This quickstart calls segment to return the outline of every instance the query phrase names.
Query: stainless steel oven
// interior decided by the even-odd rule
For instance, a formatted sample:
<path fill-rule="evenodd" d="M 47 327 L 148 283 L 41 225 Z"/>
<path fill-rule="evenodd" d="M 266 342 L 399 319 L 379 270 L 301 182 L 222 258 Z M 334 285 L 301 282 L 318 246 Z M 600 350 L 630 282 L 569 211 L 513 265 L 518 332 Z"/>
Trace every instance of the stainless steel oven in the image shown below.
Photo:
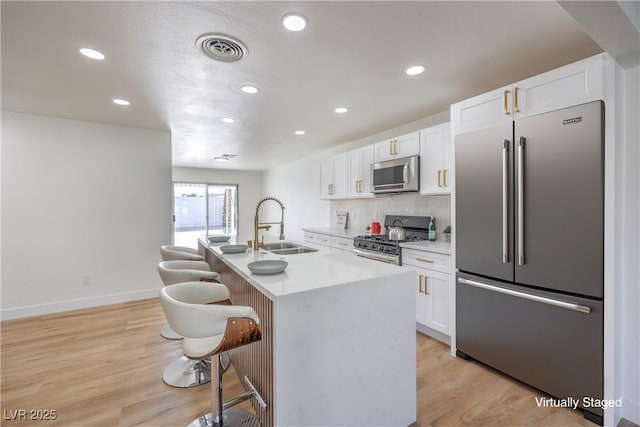
<path fill-rule="evenodd" d="M 372 190 L 373 194 L 407 192 L 415 192 L 419 190 L 419 155 L 412 156 L 375 163 L 371 165 L 371 180 Z"/>

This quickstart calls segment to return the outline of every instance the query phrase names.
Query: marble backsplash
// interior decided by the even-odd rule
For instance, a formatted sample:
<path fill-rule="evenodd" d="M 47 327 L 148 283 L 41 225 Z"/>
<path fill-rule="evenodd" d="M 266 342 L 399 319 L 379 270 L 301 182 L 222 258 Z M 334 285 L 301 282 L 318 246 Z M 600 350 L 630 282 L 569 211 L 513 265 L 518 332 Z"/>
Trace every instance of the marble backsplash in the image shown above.
<path fill-rule="evenodd" d="M 365 233 L 367 228 L 374 220 L 383 224 L 385 215 L 399 215 L 434 216 L 436 221 L 436 227 L 437 241 L 446 241 L 442 233 L 446 226 L 451 224 L 451 200 L 450 195 L 427 196 L 415 194 L 404 194 L 366 199 L 331 200 L 331 226 L 335 228 L 337 220 L 336 211 L 348 211 L 347 229 L 358 233 Z"/>

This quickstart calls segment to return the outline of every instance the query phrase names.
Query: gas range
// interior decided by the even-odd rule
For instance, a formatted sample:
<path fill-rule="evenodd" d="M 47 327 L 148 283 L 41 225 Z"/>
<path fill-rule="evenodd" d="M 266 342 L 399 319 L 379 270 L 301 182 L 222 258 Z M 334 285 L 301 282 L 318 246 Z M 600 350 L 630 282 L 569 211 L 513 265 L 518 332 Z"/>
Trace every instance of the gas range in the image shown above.
<path fill-rule="evenodd" d="M 385 234 L 373 235 L 363 235 L 354 237 L 354 252 L 359 256 L 368 258 L 397 265 L 401 265 L 401 249 L 398 243 L 426 240 L 428 240 L 428 228 L 431 217 L 387 215 L 385 217 L 384 226 Z M 394 225 L 394 221 L 396 226 L 401 224 L 405 231 L 405 239 L 400 241 L 392 240 L 389 237 L 389 231 Z"/>

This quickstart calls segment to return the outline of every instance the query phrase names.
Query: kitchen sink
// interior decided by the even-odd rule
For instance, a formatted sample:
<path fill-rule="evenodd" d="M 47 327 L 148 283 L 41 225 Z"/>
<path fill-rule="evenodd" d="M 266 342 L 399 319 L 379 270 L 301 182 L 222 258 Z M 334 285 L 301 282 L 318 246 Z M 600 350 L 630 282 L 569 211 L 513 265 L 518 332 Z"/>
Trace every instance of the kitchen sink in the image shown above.
<path fill-rule="evenodd" d="M 268 251 L 285 249 L 289 249 L 303 247 L 299 245 L 294 243 L 286 242 L 278 242 L 276 243 L 270 243 L 264 244 L 263 249 Z"/>
<path fill-rule="evenodd" d="M 275 249 L 268 251 L 274 254 L 281 255 L 286 255 L 297 254 L 315 252 L 318 250 L 306 247 L 298 246 L 296 247 L 280 249 Z"/>
<path fill-rule="evenodd" d="M 263 245 L 262 249 L 277 255 L 288 255 L 306 253 L 315 252 L 318 250 L 300 245 L 296 243 L 288 242 L 276 242 L 274 243 L 268 243 Z"/>

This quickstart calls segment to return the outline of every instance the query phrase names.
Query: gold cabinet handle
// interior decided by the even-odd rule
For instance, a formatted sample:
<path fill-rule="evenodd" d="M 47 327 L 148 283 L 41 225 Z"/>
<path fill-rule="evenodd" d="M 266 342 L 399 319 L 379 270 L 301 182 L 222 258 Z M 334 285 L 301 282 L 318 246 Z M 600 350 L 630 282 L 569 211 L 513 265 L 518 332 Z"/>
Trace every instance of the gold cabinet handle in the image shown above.
<path fill-rule="evenodd" d="M 428 285 L 428 281 L 429 277 L 428 276 L 424 276 L 425 288 L 424 292 L 426 296 L 427 295 L 429 294 Z"/>
<path fill-rule="evenodd" d="M 390 143 L 389 149 L 390 155 L 393 155 L 393 142 L 395 141 L 391 140 Z"/>
<path fill-rule="evenodd" d="M 510 113 L 508 109 L 508 94 L 511 92 L 508 90 L 504 90 L 503 99 L 503 114 L 506 115 L 510 115 Z"/>
<path fill-rule="evenodd" d="M 519 87 L 515 87 L 514 94 L 514 112 L 520 112 L 519 107 Z"/>
<path fill-rule="evenodd" d="M 348 244 L 343 242 L 335 242 L 339 245 L 346 246 L 348 246 Z"/>
<path fill-rule="evenodd" d="M 416 260 L 419 261 L 429 263 L 434 263 L 434 261 L 430 259 L 423 258 L 417 257 Z"/>
<path fill-rule="evenodd" d="M 398 154 L 397 149 L 397 140 L 394 140 L 394 155 L 397 155 Z"/>
<path fill-rule="evenodd" d="M 443 186 L 446 187 L 448 186 L 447 181 L 447 170 L 445 170 L 447 169 L 443 170 Z"/>
<path fill-rule="evenodd" d="M 437 172 L 438 180 L 438 187 L 442 187 L 441 180 L 442 170 L 438 170 Z"/>
<path fill-rule="evenodd" d="M 419 293 L 424 293 L 423 288 L 423 280 L 424 276 L 420 274 L 419 275 Z"/>

